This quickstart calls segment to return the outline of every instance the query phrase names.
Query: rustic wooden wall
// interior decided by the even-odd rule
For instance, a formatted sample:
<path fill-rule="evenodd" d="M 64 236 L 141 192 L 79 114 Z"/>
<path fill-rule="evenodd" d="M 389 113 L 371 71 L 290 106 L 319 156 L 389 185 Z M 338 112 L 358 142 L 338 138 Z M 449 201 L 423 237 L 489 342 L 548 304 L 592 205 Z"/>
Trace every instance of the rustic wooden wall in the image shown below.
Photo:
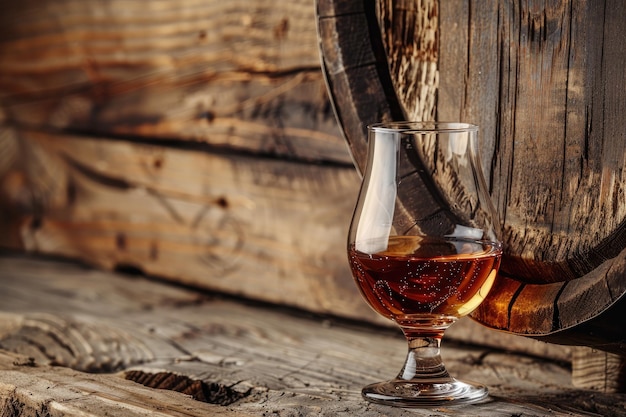
<path fill-rule="evenodd" d="M 192 142 L 262 154 L 316 161 L 350 162 L 328 102 L 320 71 L 313 4 L 305 0 L 276 3 L 272 1 L 230 2 L 183 0 L 175 2 L 169 1 L 77 0 L 45 1 L 28 0 L 20 2 L 1 2 L 0 86 L 2 93 L 2 117 L 5 123 L 65 131 L 97 133 L 112 137 Z"/>
<path fill-rule="evenodd" d="M 276 2 L 165 1 L 66 0 L 3 3 L 0 12 L 0 123 L 0 196 L 2 203 L 2 246 L 71 257 L 108 269 L 131 269 L 198 286 L 313 310 L 346 314 L 356 317 L 369 313 L 353 287 L 345 259 L 344 240 L 359 181 L 328 100 L 320 67 L 313 5 L 310 1 Z"/>

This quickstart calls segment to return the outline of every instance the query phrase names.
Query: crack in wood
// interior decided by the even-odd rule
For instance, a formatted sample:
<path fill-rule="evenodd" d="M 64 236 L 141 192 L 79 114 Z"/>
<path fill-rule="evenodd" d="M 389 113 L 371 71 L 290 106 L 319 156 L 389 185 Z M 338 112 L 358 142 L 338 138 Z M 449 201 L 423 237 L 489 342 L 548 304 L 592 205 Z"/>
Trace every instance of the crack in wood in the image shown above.
<path fill-rule="evenodd" d="M 178 375 L 171 372 L 164 372 L 152 373 L 136 370 L 124 372 L 125 378 L 151 388 L 172 390 L 189 395 L 195 400 L 223 406 L 228 406 L 248 396 L 252 392 L 252 388 L 242 392 L 236 390 L 231 386 L 214 382 L 207 382 L 200 380 L 193 379 L 183 375 Z"/>

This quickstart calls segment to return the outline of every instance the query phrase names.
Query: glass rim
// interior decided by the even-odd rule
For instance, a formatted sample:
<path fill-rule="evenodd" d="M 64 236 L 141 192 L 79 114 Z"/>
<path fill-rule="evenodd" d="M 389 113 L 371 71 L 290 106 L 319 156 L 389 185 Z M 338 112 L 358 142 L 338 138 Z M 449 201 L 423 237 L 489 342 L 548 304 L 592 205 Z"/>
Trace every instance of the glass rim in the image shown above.
<path fill-rule="evenodd" d="M 373 132 L 377 131 L 391 133 L 391 132 L 404 133 L 426 133 L 443 132 L 447 133 L 462 132 L 474 132 L 478 131 L 478 125 L 462 122 L 438 121 L 386 121 L 368 125 L 367 129 Z"/>

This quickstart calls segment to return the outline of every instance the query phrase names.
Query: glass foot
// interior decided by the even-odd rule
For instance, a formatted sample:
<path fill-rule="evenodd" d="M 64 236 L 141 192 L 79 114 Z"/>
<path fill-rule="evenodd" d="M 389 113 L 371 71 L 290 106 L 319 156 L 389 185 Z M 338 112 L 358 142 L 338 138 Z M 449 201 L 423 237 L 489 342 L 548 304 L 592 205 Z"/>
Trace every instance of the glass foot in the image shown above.
<path fill-rule="evenodd" d="M 366 386 L 362 391 L 363 397 L 372 402 L 391 406 L 411 408 L 424 407 L 451 406 L 480 402 L 488 397 L 488 389 L 483 385 L 471 382 L 464 382 L 450 377 L 445 382 L 435 383 L 431 381 L 422 383 L 414 380 L 395 380 L 377 383 Z"/>

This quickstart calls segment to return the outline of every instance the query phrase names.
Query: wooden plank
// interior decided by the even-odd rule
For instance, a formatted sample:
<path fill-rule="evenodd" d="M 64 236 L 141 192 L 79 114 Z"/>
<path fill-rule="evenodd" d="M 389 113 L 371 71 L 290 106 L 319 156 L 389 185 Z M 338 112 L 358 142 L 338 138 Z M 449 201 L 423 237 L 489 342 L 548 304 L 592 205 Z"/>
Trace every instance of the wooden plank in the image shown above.
<path fill-rule="evenodd" d="M 241 410 L 234 411 L 223 407 L 194 401 L 190 396 L 167 390 L 153 390 L 117 377 L 81 373 L 68 368 L 43 366 L 33 363 L 29 358 L 0 351 L 0 367 L 2 375 L 0 379 L 0 413 L 7 417 L 34 417 L 44 415 L 52 417 L 69 416 L 106 416 L 115 415 L 132 417 L 147 416 L 175 416 L 179 417 L 212 415 L 219 416 L 253 416 Z"/>
<path fill-rule="evenodd" d="M 474 3 L 460 0 L 441 4 L 441 58 L 439 67 L 442 86 L 439 91 L 438 114 L 445 117 L 459 117 L 479 124 L 482 128 L 483 158 L 494 198 L 505 225 L 504 236 L 507 252 L 502 264 L 502 271 L 525 282 L 539 283 L 556 282 L 579 278 L 621 252 L 625 245 L 624 224 L 626 217 L 623 201 L 625 150 L 620 129 L 615 127 L 624 102 L 614 95 L 624 90 L 624 73 L 612 70 L 621 67 L 626 60 L 622 43 L 622 32 L 617 26 L 626 12 L 622 3 L 583 1 Z M 603 53 L 598 44 L 605 44 L 610 53 Z"/>
<path fill-rule="evenodd" d="M 389 72 L 386 54 L 375 17 L 375 2 L 367 2 L 360 6 L 347 6 L 345 1 L 317 1 L 318 25 L 323 72 L 331 93 L 333 104 L 356 166 L 363 173 L 367 152 L 366 142 L 367 132 L 366 125 L 386 120 L 401 120 L 405 118 L 400 104 L 397 99 Z"/>
<path fill-rule="evenodd" d="M 525 285 L 516 280 L 500 275 L 495 281 L 490 294 L 490 303 L 481 303 L 472 314 L 473 318 L 482 323 L 487 321 L 494 329 L 505 330 L 510 329 L 511 313 L 511 300 L 515 300 Z"/>
<path fill-rule="evenodd" d="M 391 79 L 406 120 L 417 121 L 428 121 L 436 119 L 436 104 L 440 78 L 438 69 L 439 47 L 439 30 L 438 23 L 440 19 L 439 2 L 435 0 L 422 0 L 418 1 L 398 1 L 394 2 L 382 1 L 377 2 L 377 14 L 381 36 L 385 48 Z"/>
<path fill-rule="evenodd" d="M 496 122 L 496 117 L 506 118 L 506 114 L 500 114 L 498 108 L 506 98 L 498 96 L 500 84 L 507 81 L 500 74 L 502 69 L 497 48 L 503 47 L 498 44 L 498 29 L 493 23 L 498 21 L 498 2 L 484 2 L 478 3 L 465 0 L 439 1 L 440 16 L 438 73 L 439 77 L 439 85 L 437 91 L 437 119 L 447 121 L 461 120 L 479 125 L 479 141 L 485 179 L 489 185 L 498 180 L 494 175 L 501 175 L 492 171 L 493 151 L 497 145 L 507 146 L 499 143 L 498 128 L 506 127 Z"/>
<path fill-rule="evenodd" d="M 293 310 L 275 309 L 221 299 L 138 277 L 104 272 L 58 261 L 1 256 L 0 269 L 2 318 L 0 327 L 0 379 L 0 412 L 8 416 L 32 416 L 37 411 L 51 415 L 173 415 L 326 415 L 401 416 L 409 411 L 370 404 L 361 399 L 359 389 L 366 383 L 396 374 L 406 349 L 400 332 L 306 315 Z M 493 417 L 510 415 L 563 416 L 625 415 L 624 396 L 579 390 L 570 385 L 567 365 L 513 352 L 449 342 L 444 343 L 444 357 L 452 373 L 489 384 L 492 395 L 488 402 L 464 407 L 412 410 L 411 415 L 438 416 L 448 415 Z M 140 346 L 144 353 L 140 362 L 126 362 L 112 370 L 107 364 Z M 217 406 L 199 400 L 206 397 L 227 405 Z M 88 363 L 92 372 L 108 372 L 97 374 L 84 372 Z M 167 391 L 179 389 L 190 396 Z M 132 380 L 162 389 L 147 388 Z M 50 340 L 47 345 L 36 342 Z M 74 360 L 81 357 L 92 361 Z"/>
<path fill-rule="evenodd" d="M 357 318 L 374 316 L 361 301 L 347 266 L 344 243 L 359 184 L 358 176 L 352 167 L 324 166 L 242 156 L 219 155 L 95 138 L 21 130 L 17 134 L 24 150 L 20 165 L 6 176 L 24 178 L 23 182 L 5 184 L 5 224 L 15 232 L 0 237 L 3 245 L 33 252 L 73 257 L 109 270 L 131 268 L 188 284 L 320 312 L 330 312 Z"/>
<path fill-rule="evenodd" d="M 626 368 L 626 363 L 623 356 L 609 353 L 584 346 L 574 348 L 572 359 L 573 366 L 572 381 L 573 385 L 579 388 L 586 389 L 592 389 L 607 392 L 624 392 L 624 379 L 617 376 L 623 374 Z"/>
<path fill-rule="evenodd" d="M 515 299 L 510 302 L 509 313 L 510 319 L 508 328 L 517 333 L 533 335 L 540 335 L 545 333 L 549 333 L 555 330 L 554 318 L 555 318 L 554 304 L 564 284 L 547 286 L 535 284 L 528 284 L 523 286 Z M 531 310 L 533 314 L 528 314 Z"/>
<path fill-rule="evenodd" d="M 313 7 L 305 0 L 276 4 L 264 1 L 246 2 L 200 1 L 196 0 L 143 2 L 136 0 L 45 1 L 28 0 L 16 3 L 4 2 L 0 6 L 0 110 L 4 124 L 78 131 L 127 138 L 186 142 L 294 158 L 352 164 L 328 100 L 320 67 Z"/>

